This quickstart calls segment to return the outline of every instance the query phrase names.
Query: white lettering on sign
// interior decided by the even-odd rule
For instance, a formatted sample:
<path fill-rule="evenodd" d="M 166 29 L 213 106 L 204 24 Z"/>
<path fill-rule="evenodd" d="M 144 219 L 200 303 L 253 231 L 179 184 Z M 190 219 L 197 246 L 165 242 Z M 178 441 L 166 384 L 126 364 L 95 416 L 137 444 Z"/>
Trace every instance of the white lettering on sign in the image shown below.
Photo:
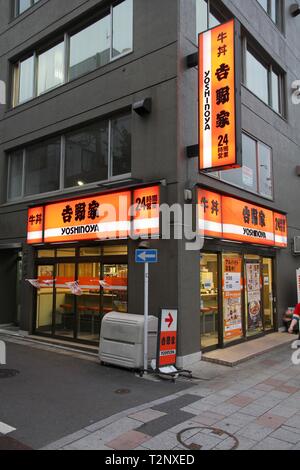
<path fill-rule="evenodd" d="M 6 365 L 6 344 L 2 341 L 0 341 L 0 365 Z"/>

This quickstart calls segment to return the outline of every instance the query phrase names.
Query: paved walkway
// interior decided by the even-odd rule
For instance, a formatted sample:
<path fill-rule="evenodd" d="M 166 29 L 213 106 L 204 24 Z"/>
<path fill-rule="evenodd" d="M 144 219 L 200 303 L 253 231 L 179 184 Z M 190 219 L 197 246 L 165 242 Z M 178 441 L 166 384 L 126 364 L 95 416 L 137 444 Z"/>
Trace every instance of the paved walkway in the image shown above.
<path fill-rule="evenodd" d="M 192 387 L 162 399 L 123 412 L 85 428 L 50 445 L 46 449 L 91 450 L 209 450 L 253 449 L 258 450 L 300 450 L 300 366 L 293 365 L 291 358 L 293 352 L 287 344 L 281 348 L 232 369 L 213 364 L 201 363 L 195 372 L 202 380 Z"/>

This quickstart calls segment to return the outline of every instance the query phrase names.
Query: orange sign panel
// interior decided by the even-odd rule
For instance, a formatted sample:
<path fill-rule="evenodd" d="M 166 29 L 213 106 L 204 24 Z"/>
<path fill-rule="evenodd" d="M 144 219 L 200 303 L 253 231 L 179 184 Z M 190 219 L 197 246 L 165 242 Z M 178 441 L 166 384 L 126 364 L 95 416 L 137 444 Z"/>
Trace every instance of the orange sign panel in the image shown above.
<path fill-rule="evenodd" d="M 127 238 L 130 231 L 130 217 L 129 210 L 131 202 L 131 191 L 117 193 L 97 196 L 53 204 L 51 204 L 45 207 L 45 226 L 44 239 L 45 243 L 51 243 L 76 241 L 85 240 L 97 240 Z"/>
<path fill-rule="evenodd" d="M 240 157 L 240 146 L 237 138 L 241 139 L 241 116 L 240 95 L 235 88 L 239 85 L 239 81 L 236 77 L 235 61 L 236 49 L 236 21 L 232 20 L 227 23 L 218 26 L 199 35 L 199 163 L 200 171 L 213 171 L 241 166 Z"/>
<path fill-rule="evenodd" d="M 206 237 L 221 238 L 233 241 L 243 242 L 285 248 L 288 244 L 288 231 L 287 216 L 273 211 L 233 197 L 227 196 L 201 188 L 198 191 L 198 208 L 199 230 Z"/>
<path fill-rule="evenodd" d="M 154 187 L 142 188 L 138 189 L 134 191 L 134 216 L 133 229 L 134 235 L 140 237 L 154 235 L 159 235 L 160 231 L 160 186 L 152 186 Z"/>
<path fill-rule="evenodd" d="M 274 230 L 273 211 L 233 198 L 222 196 L 222 203 L 223 225 L 223 238 L 239 241 L 274 246 Z"/>
<path fill-rule="evenodd" d="M 44 211 L 44 207 L 36 207 L 28 210 L 27 231 L 27 244 L 37 244 L 43 242 L 43 227 Z"/>
<path fill-rule="evenodd" d="M 287 219 L 286 215 L 281 214 L 277 213 L 274 213 L 274 220 L 275 242 L 275 246 L 282 247 L 284 247 L 283 248 L 288 246 L 288 232 Z"/>
<path fill-rule="evenodd" d="M 205 236 L 210 237 L 222 237 L 223 230 L 222 229 L 222 197 L 220 194 L 216 193 L 203 189 L 198 191 L 199 223 L 199 227 L 200 231 L 204 233 Z"/>

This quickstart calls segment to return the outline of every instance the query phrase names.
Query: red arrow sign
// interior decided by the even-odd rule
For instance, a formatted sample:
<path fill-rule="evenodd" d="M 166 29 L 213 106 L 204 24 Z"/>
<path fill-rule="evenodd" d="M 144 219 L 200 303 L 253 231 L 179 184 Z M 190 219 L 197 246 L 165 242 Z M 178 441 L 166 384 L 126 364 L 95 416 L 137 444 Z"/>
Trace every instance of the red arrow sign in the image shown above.
<path fill-rule="evenodd" d="M 165 322 L 168 323 L 168 328 L 170 328 L 173 323 L 174 320 L 172 315 L 171 314 L 170 312 L 168 316 L 165 320 Z"/>

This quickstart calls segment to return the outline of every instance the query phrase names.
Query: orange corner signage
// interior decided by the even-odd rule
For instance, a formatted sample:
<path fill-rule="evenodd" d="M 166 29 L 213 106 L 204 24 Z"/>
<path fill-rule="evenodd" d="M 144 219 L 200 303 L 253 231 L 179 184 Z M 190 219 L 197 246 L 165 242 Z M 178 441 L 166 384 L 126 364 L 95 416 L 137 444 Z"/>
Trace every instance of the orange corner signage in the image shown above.
<path fill-rule="evenodd" d="M 43 242 L 43 235 L 44 213 L 44 207 L 39 207 L 31 208 L 28 210 L 27 231 L 27 244 L 37 244 Z"/>
<path fill-rule="evenodd" d="M 159 235 L 160 231 L 159 215 L 160 207 L 160 186 L 152 186 L 135 190 L 121 191 L 116 193 L 102 194 L 50 204 L 43 207 L 30 208 L 28 212 L 28 244 L 77 242 L 75 241 L 115 239 L 127 239 L 133 232 L 136 237 Z"/>
<path fill-rule="evenodd" d="M 241 166 L 240 142 L 241 138 L 241 104 L 239 87 L 240 81 L 238 70 L 235 63 L 235 58 L 238 53 L 238 23 L 235 19 L 221 25 L 199 35 L 199 167 L 200 171 L 212 171 L 229 169 Z"/>
<path fill-rule="evenodd" d="M 223 195 L 203 189 L 199 189 L 198 195 L 199 213 L 199 228 L 206 237 L 220 238 L 235 241 L 283 248 L 287 247 L 288 239 L 287 216 L 273 211 L 233 197 Z"/>

